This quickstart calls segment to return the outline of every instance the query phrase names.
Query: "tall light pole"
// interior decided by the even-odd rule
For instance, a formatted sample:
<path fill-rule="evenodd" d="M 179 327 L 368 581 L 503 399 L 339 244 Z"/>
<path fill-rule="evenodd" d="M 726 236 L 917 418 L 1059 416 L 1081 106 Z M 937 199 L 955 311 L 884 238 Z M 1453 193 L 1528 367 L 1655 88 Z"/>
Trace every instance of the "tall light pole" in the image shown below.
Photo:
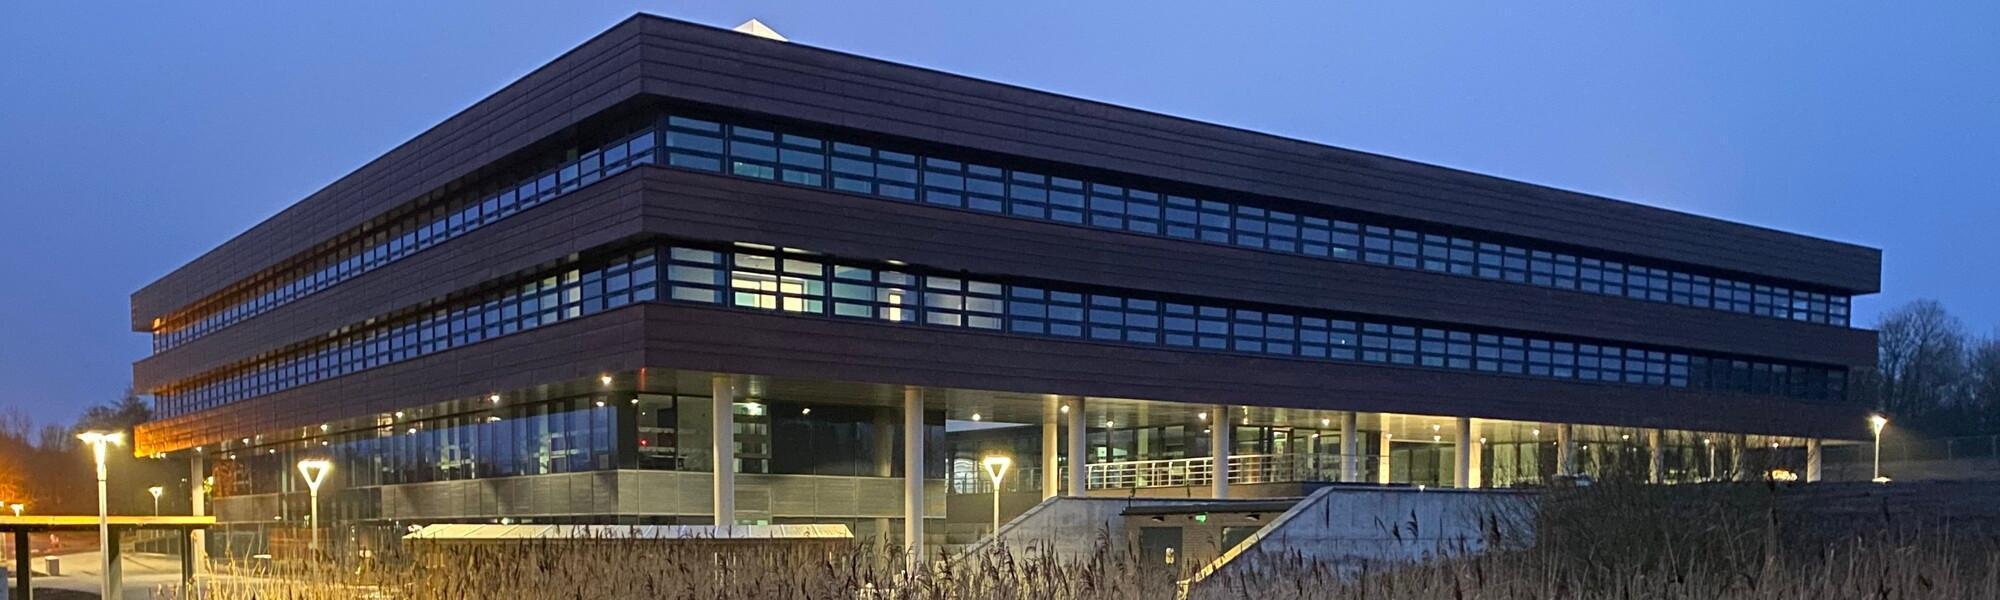
<path fill-rule="evenodd" d="M 154 516 L 159 516 L 160 512 L 159 501 L 165 489 L 161 486 L 152 486 L 147 489 L 153 500 Z"/>
<path fill-rule="evenodd" d="M 14 503 L 9 506 L 15 517 L 21 517 L 26 504 L 21 503 Z"/>
<path fill-rule="evenodd" d="M 1873 462 L 1873 476 L 1872 481 L 1878 483 L 1885 483 L 1889 480 L 1881 474 L 1881 439 L 1882 433 L 1889 421 L 1886 417 L 1878 413 L 1868 416 L 1868 423 L 1874 437 Z"/>
<path fill-rule="evenodd" d="M 116 598 L 120 597 L 113 588 L 112 579 L 113 570 L 112 559 L 114 552 L 110 546 L 112 539 L 109 534 L 108 517 L 108 493 L 106 459 L 108 446 L 123 445 L 123 434 L 119 432 L 87 431 L 77 435 L 78 439 L 92 447 L 94 457 L 98 496 L 98 509 L 100 530 L 101 584 L 101 598 Z"/>
<path fill-rule="evenodd" d="M 319 548 L 318 491 L 326 475 L 331 469 L 331 464 L 328 460 L 315 459 L 301 460 L 297 466 L 309 488 L 311 544 L 309 548 L 316 556 Z"/>
<path fill-rule="evenodd" d="M 1000 516 L 1001 484 L 1007 471 L 1011 464 L 1010 457 L 994 455 L 983 458 L 982 463 L 993 483 L 993 511 L 992 515 L 993 527 L 993 535 L 997 538 L 999 532 Z"/>

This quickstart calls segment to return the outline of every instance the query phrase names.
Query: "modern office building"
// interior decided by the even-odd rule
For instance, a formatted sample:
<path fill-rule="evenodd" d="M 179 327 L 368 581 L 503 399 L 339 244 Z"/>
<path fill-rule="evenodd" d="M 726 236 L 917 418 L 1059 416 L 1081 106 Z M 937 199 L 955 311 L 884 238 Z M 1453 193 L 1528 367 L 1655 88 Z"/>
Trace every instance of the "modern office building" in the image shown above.
<path fill-rule="evenodd" d="M 435 522 L 680 523 L 847 523 L 858 536 L 961 544 L 991 527 L 985 457 L 1007 456 L 1006 513 L 1053 494 L 1282 496 L 1337 483 L 1479 487 L 1546 486 L 1569 474 L 1676 482 L 1816 474 L 1821 442 L 1865 439 L 1867 406 L 1849 398 L 1850 372 L 1875 363 L 1875 334 L 1850 325 L 1850 298 L 1879 291 L 1878 250 L 1004 85 L 643 14 L 629 19 L 134 294 L 131 325 L 153 336 L 155 352 L 134 364 L 135 385 L 156 398 L 158 419 L 137 430 L 138 453 L 191 458 L 232 547 L 253 548 L 300 526 L 309 508 L 296 460 L 332 459 L 322 512 L 330 523 L 391 528 Z"/>

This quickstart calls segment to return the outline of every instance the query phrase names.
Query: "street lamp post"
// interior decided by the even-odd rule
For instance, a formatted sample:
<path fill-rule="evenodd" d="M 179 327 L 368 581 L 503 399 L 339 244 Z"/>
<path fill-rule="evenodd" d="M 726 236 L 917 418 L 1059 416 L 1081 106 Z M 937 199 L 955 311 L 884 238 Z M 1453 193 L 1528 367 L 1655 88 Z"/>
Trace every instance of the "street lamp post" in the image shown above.
<path fill-rule="evenodd" d="M 119 432 L 87 431 L 77 435 L 78 439 L 92 447 L 94 457 L 98 496 L 98 509 L 100 530 L 101 584 L 101 598 L 117 598 L 121 597 L 114 588 L 112 559 L 114 554 L 108 523 L 108 493 L 106 459 L 108 446 L 123 445 L 123 434 Z"/>
<path fill-rule="evenodd" d="M 1889 480 L 1881 474 L 1881 437 L 1884 429 L 1889 421 L 1886 417 L 1880 414 L 1871 414 L 1868 418 L 1868 423 L 1874 437 L 1873 460 L 1873 476 L 1872 481 L 1878 483 L 1885 483 Z"/>
<path fill-rule="evenodd" d="M 319 549 L 318 490 L 326 475 L 331 469 L 331 464 L 328 460 L 315 459 L 301 460 L 297 466 L 309 488 L 310 506 L 309 524 L 311 532 L 311 540 L 310 549 L 316 556 Z"/>
<path fill-rule="evenodd" d="M 994 455 L 984 458 L 982 463 L 993 482 L 993 511 L 992 515 L 993 529 L 993 534 L 997 539 L 1000 523 L 1000 512 L 1001 484 L 1007 471 L 1011 464 L 1010 457 Z"/>
<path fill-rule="evenodd" d="M 23 511 L 26 506 L 22 503 L 14 503 L 8 506 L 13 511 L 14 516 L 18 517 L 22 516 Z"/>
<path fill-rule="evenodd" d="M 151 496 L 153 501 L 154 516 L 159 516 L 160 512 L 159 501 L 165 489 L 161 486 L 150 486 L 147 490 Z"/>

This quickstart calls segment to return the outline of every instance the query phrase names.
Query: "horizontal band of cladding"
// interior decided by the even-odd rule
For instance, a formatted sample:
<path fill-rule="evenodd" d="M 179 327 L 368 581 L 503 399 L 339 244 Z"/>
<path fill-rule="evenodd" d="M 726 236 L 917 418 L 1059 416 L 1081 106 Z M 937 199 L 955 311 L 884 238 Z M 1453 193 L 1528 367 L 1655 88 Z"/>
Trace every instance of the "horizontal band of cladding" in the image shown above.
<path fill-rule="evenodd" d="M 847 195 L 689 172 L 667 171 L 662 174 L 672 199 L 646 202 L 647 232 L 693 239 L 727 239 L 801 248 L 846 257 L 901 260 L 984 275 L 1001 275 L 1357 313 L 1670 346 L 1685 349 L 1841 365 L 1874 364 L 1874 332 L 1772 319 L 1689 307 L 1371 265 L 1193 243 L 1111 231 L 1017 220 L 999 216 L 856 198 Z"/>
<path fill-rule="evenodd" d="M 645 39 L 648 92 L 943 143 L 1180 180 L 1255 193 L 1265 193 L 1308 201 L 1330 194 L 1346 207 L 1482 229 L 1509 227 L 1503 233 L 1558 240 L 1730 269 L 1746 269 L 1718 253 L 1702 252 L 1712 238 L 1730 239 L 1731 254 L 1762 247 L 1761 258 L 1798 267 L 1756 273 L 1795 280 L 1823 263 L 1844 262 L 1843 269 L 1827 269 L 1825 283 L 1869 291 L 1879 283 L 1879 251 L 1866 248 L 1422 164 L 1110 106 L 803 47 L 741 39 L 730 33 L 664 21 Z M 1818 260 L 1801 260 L 1801 251 Z"/>
<path fill-rule="evenodd" d="M 1324 185 L 1282 186 L 1269 181 L 1265 171 L 1253 171 L 1233 185 L 1217 186 L 1292 199 L 1317 198 L 1319 202 L 1351 209 L 1357 208 L 1408 218 L 1416 211 L 1427 211 L 1415 217 L 1426 222 L 1468 227 L 1467 223 L 1479 223 L 1478 227 L 1533 239 L 1597 246 L 1632 254 L 1671 257 L 1689 261 L 1673 248 L 1658 246 L 1635 250 L 1634 239 L 1657 238 L 1674 224 L 1657 220 L 1664 214 L 1689 217 L 1667 211 L 1637 215 L 1642 219 L 1653 219 L 1649 222 L 1632 219 L 1621 219 L 1608 222 L 1629 226 L 1620 231 L 1607 231 L 1603 213 L 1581 214 L 1560 222 L 1548 216 L 1566 214 L 1552 210 L 1535 213 L 1532 220 L 1516 224 L 1529 228 L 1511 231 L 1493 228 L 1493 224 L 1520 220 L 1522 213 L 1518 198 L 1493 198 L 1508 205 L 1479 206 L 1465 202 L 1463 197 L 1433 196 L 1425 202 L 1411 204 L 1409 200 L 1425 200 L 1426 188 L 1408 186 L 1371 188 L 1357 182 L 1322 182 L 1328 185 L 1339 185 L 1338 191 L 1329 191 Z M 1692 247 L 1707 247 L 1712 256 L 1725 257 L 1718 263 L 1713 258 L 1692 264 L 1712 263 L 1726 266 L 1720 268 L 1759 273 L 1742 267 L 1738 259 L 1744 258 L 1743 244 L 1710 244 L 1706 241 L 1727 238 L 1711 230 L 1685 232 L 1693 241 L 1681 245 Z M 1093 160 L 1135 161 L 1132 146 L 1106 143 L 1100 149 L 1106 154 L 1088 154 L 1083 158 L 1070 157 L 1069 163 L 1094 164 Z M 1763 259 L 1789 259 L 1797 257 L 1798 247 L 1773 249 L 1758 256 Z M 1794 270 L 1762 272 L 1763 276 L 1800 281 L 1802 272 Z M 1023 130 L 1017 126 L 996 125 L 990 130 L 979 135 L 1000 136 Z M 1857 260 L 1879 265 L 1879 252 L 1861 248 Z M 1042 147 L 1025 145 L 1014 153 L 1032 156 L 1039 151 L 1045 159 L 1049 151 Z M 675 86 L 668 89 L 693 94 L 699 89 L 689 86 Z M 1584 241 L 1576 232 L 1594 230 L 1591 241 Z M 1606 239 L 1628 242 L 1620 246 L 1604 245 Z M 1757 228 L 1746 227 L 1734 233 L 1739 236 Z M 1124 168 L 1129 172 L 1148 172 L 1143 168 Z M 697 101 L 716 102 L 719 98 L 707 97 Z M 1008 144 L 988 144 L 987 149 Z M 734 79 L 738 73 L 732 71 L 727 78 Z M 1568 227 L 1546 227 L 1564 223 Z M 904 131 L 903 135 L 924 135 Z M 1402 207 L 1401 211 L 1383 206 Z M 1577 204 L 1570 202 L 1566 206 L 1574 208 Z M 1345 200 L 1330 203 L 1326 199 Z M 953 141 L 960 144 L 977 142 Z M 940 139 L 936 134 L 928 139 Z"/>
<path fill-rule="evenodd" d="M 244 276 L 311 249 L 412 199 L 450 183 L 638 95 L 638 41 L 632 28 L 613 28 L 471 106 L 133 294 L 132 318 L 134 330 L 145 330 L 153 319 L 199 300 L 240 280 Z"/>
<path fill-rule="evenodd" d="M 149 422 L 137 428 L 135 450 L 140 455 L 213 444 L 246 436 L 387 412 L 442 399 L 529 388 L 550 382 L 580 379 L 602 373 L 634 370 L 644 365 L 642 314 L 630 309 L 607 312 L 488 341 L 415 360 L 397 363 L 196 413 Z"/>
<path fill-rule="evenodd" d="M 352 290 L 333 289 L 134 364 L 135 386 L 145 390 L 365 319 L 465 288 L 453 283 L 521 271 L 588 247 L 591 241 L 621 239 L 640 233 L 710 241 L 747 241 L 799 248 L 859 259 L 896 259 L 979 274 L 1028 278 L 1543 333 L 1832 365 L 1866 365 L 1874 363 L 1875 333 L 1664 304 L 1355 263 L 1340 262 L 867 199 L 849 195 L 662 168 L 644 167 L 613 177 L 542 215 L 519 217 L 472 234 L 452 251 L 414 257 L 356 279 Z M 578 243 L 547 247 L 548 239 Z"/>
<path fill-rule="evenodd" d="M 417 303 L 443 297 L 642 234 L 642 179 L 622 174 L 578 191 L 565 199 L 470 232 L 463 239 L 403 259 L 342 284 L 174 348 L 145 357 L 133 365 L 133 385 L 140 390 L 153 389 L 195 373 L 201 373 L 317 337 L 365 319 L 406 309 Z"/>
<path fill-rule="evenodd" d="M 1865 407 L 1806 403 L 1773 398 L 1374 365 L 1351 364 L 901 326 L 684 305 L 640 304 L 315 384 L 140 426 L 135 451 L 141 454 L 170 451 L 455 399 L 645 367 L 1030 393 L 1070 394 L 1186 402 L 1469 416 L 1487 418 L 1851 438 L 1860 437 Z"/>
<path fill-rule="evenodd" d="M 644 16 L 628 21 L 486 99 L 135 295 L 134 326 L 225 286 L 237 277 L 361 223 L 411 197 L 459 177 L 644 90 L 717 103 L 945 143 L 1051 159 L 1049 152 L 1080 154 L 1072 163 L 1177 179 L 1221 178 L 1219 187 L 1260 193 L 1259 186 L 1285 185 L 1273 195 L 1335 197 L 1362 203 L 1351 207 L 1478 228 L 1543 226 L 1541 217 L 1517 223 L 1523 202 L 1546 202 L 1549 216 L 1568 210 L 1587 216 L 1572 221 L 1583 229 L 1501 231 L 1546 239 L 1601 242 L 1608 249 L 1797 280 L 1817 265 L 1830 265 L 1820 283 L 1870 292 L 1879 281 L 1879 251 L 1450 170 L 1098 104 L 808 48 L 766 43 L 732 33 Z M 673 55 L 655 47 L 684 47 L 693 39 L 699 49 L 721 48 L 745 58 L 775 51 L 831 91 L 859 85 L 863 91 L 841 97 L 838 108 L 820 108 L 796 100 L 821 91 L 786 81 L 786 97 L 767 97 L 730 88 L 751 83 L 747 77 L 719 73 L 720 81 L 690 82 L 667 77 L 683 66 L 639 61 L 634 55 Z M 1372 185 L 1354 178 L 1389 181 L 1392 173 L 1435 187 L 1354 196 Z M 950 100 L 920 100 L 913 107 L 887 104 L 897 94 L 963 88 Z M 1300 185 L 1272 183 L 1266 164 L 1301 164 Z M 1165 162 L 1140 163 L 1128 157 L 1152 137 L 1179 151 L 1153 150 Z M 1723 256 L 1749 250 L 1789 267 L 1773 269 L 1735 263 Z M 1351 170 L 1356 164 L 1368 171 L 1316 184 L 1314 174 Z M 1703 252 L 1701 246 L 1721 237 L 1731 240 L 1730 252 Z M 1230 166 L 1214 157 L 1244 155 L 1260 167 Z M 1122 127 L 1094 139 L 1073 132 L 1101 130 L 1114 122 Z M 942 123 L 986 123 L 972 132 L 958 132 Z M 1486 211 L 1453 215 L 1441 212 L 1484 203 Z M 1028 128 L 1043 131 L 1025 142 L 1007 139 Z M 1087 154 L 1064 149 L 1057 141 L 1094 149 Z M 859 84 L 842 82 L 836 75 L 874 78 Z M 1655 248 L 1642 241 L 1662 238 L 1663 231 L 1673 234 Z M 1593 231 L 1609 223 L 1623 223 L 1623 230 Z M 953 107 L 976 118 L 938 112 Z M 1039 128 L 1025 127 L 1021 119 L 1034 119 Z"/>
<path fill-rule="evenodd" d="M 1808 403 L 1776 398 L 1658 388 L 1554 381 L 1523 377 L 1255 356 L 1083 342 L 1067 342 L 958 330 L 943 336 L 927 336 L 924 328 L 890 327 L 873 330 L 851 322 L 710 308 L 669 306 L 647 311 L 648 367 L 745 372 L 814 379 L 865 381 L 1003 391 L 1149 399 L 1179 402 L 1394 412 L 1651 427 L 1752 431 L 1777 434 L 1860 437 L 1865 407 Z"/>
<path fill-rule="evenodd" d="M 134 364 L 134 384 L 145 390 L 388 312 L 624 238 L 653 233 L 693 240 L 744 240 L 873 260 L 896 258 L 952 270 L 1256 302 L 1552 334 L 1825 364 L 1873 364 L 1874 333 L 1547 288 L 1199 244 L 919 206 L 655 167 L 612 177 L 554 208 L 473 232 L 453 251 L 417 255 L 316 298 L 309 298 Z"/>

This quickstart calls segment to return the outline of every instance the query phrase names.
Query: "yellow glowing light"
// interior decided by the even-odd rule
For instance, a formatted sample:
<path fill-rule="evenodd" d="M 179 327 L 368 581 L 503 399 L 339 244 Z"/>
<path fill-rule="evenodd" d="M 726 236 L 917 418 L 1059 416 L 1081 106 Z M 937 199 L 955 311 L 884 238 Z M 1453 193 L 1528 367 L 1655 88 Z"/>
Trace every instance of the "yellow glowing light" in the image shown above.
<path fill-rule="evenodd" d="M 1011 458 L 1006 456 L 995 455 L 985 457 L 982 461 L 985 470 L 996 486 L 1000 484 L 1011 464 Z"/>
<path fill-rule="evenodd" d="M 317 459 L 309 459 L 298 461 L 297 466 L 311 492 L 316 492 L 323 482 L 325 477 L 332 468 L 332 464 L 329 460 Z"/>

